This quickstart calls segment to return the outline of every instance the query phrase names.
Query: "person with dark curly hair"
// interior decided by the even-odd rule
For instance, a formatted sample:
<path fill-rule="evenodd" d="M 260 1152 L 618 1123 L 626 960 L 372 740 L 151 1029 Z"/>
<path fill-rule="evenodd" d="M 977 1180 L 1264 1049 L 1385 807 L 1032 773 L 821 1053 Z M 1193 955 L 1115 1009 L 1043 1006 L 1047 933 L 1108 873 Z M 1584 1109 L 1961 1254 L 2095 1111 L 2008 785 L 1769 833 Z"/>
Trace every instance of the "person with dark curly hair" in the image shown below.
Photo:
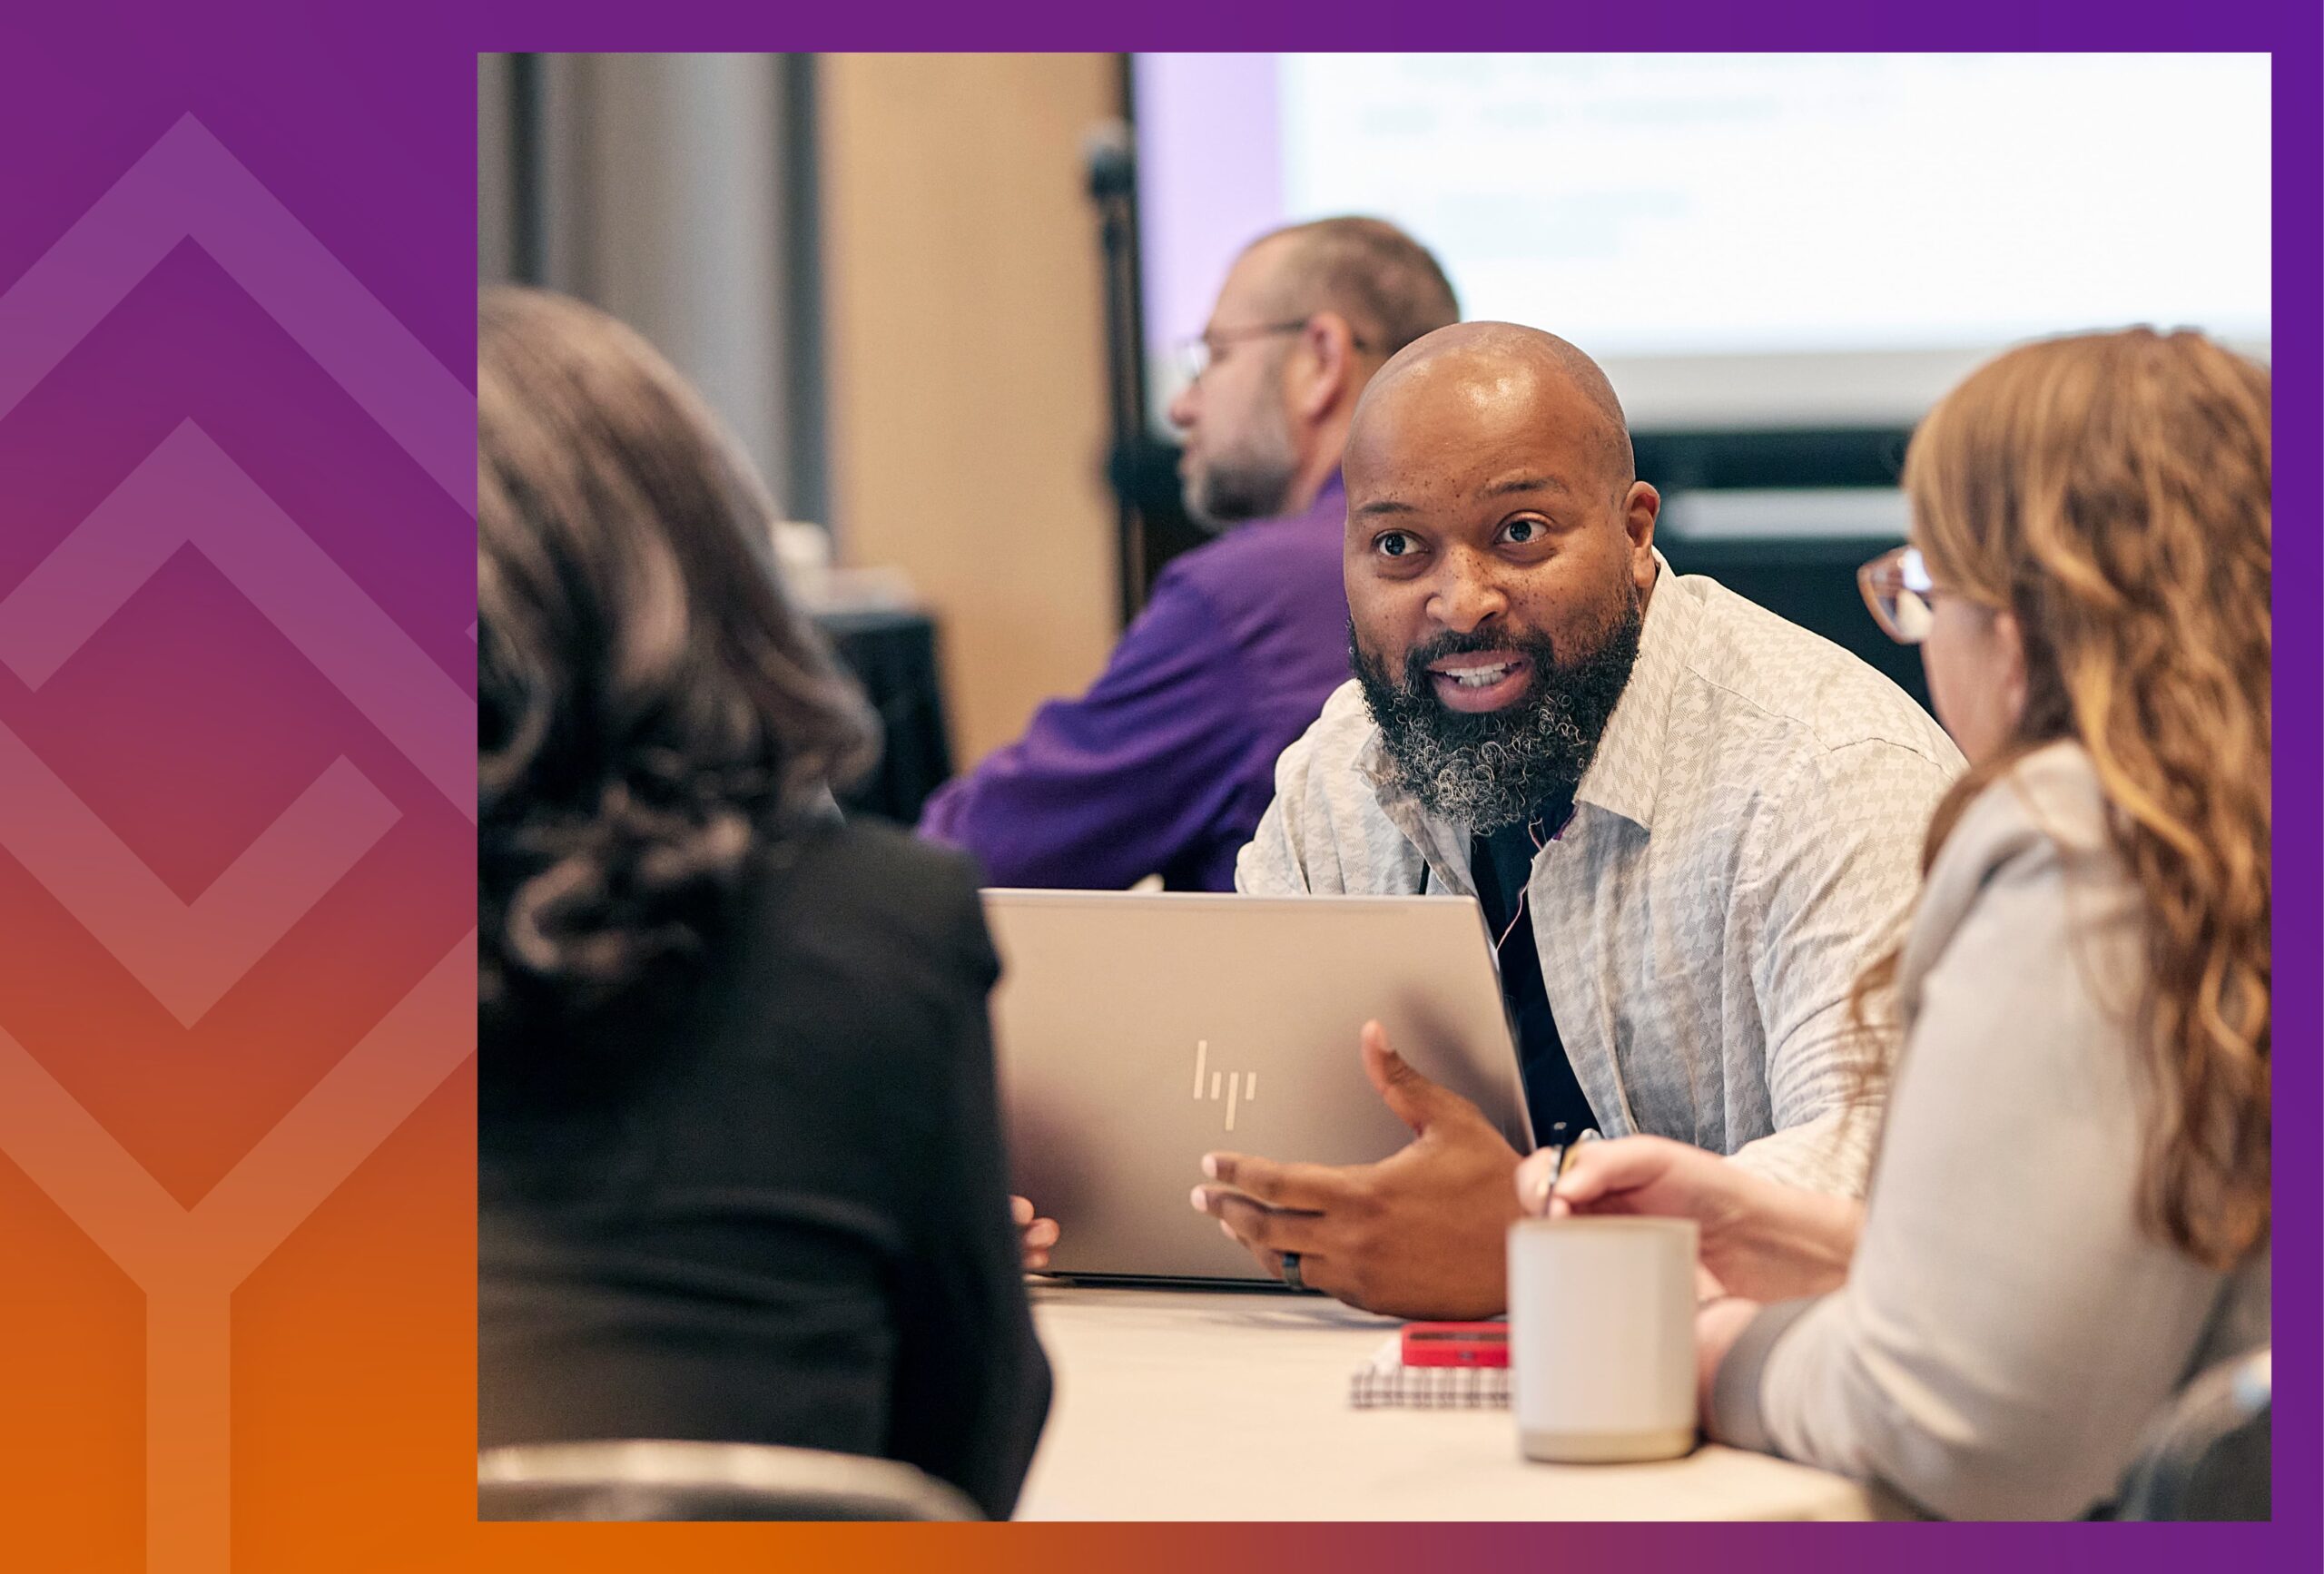
<path fill-rule="evenodd" d="M 1049 1402 L 1049 1372 L 1030 1323 L 1006 1193 L 986 995 L 999 974 L 967 858 L 839 817 L 832 799 L 876 753 L 871 713 L 773 576 L 764 490 L 690 387 L 643 339 L 588 306 L 537 291 L 492 290 L 479 302 L 479 1446 L 620 1437 L 789 1444 L 903 1460 L 958 1486 L 995 1519 L 1011 1512 Z"/>

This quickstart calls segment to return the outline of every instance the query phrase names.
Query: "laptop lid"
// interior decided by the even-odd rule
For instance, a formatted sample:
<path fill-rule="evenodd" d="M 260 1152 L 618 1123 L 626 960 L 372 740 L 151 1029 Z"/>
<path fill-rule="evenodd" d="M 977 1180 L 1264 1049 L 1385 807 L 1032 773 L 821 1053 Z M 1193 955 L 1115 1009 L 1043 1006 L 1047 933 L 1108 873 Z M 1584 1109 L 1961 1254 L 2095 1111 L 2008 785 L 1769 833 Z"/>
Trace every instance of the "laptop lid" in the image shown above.
<path fill-rule="evenodd" d="M 1520 1074 L 1481 910 L 1468 896 L 1299 897 L 994 890 L 983 892 L 985 913 L 1005 968 L 991 1003 L 1014 1188 L 1061 1225 L 1051 1271 L 1083 1277 L 1265 1281 L 1257 1262 L 1187 1203 L 1204 1153 L 1223 1148 L 1284 1160 L 1344 1165 L 1374 1162 L 1398 1151 L 1413 1136 L 1372 1088 L 1358 1058 L 1361 1025 L 1374 1017 L 1414 1068 L 1475 1103 L 1521 1153 L 1532 1147 Z"/>

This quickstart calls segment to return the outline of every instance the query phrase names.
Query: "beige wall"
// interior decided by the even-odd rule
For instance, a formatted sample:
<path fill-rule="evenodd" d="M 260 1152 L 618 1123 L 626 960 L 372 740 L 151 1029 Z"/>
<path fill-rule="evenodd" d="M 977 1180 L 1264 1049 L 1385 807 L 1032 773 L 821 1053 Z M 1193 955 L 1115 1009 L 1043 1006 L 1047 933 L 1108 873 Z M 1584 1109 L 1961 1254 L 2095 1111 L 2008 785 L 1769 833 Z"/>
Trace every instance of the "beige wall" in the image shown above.
<path fill-rule="evenodd" d="M 825 55 L 818 77 L 833 516 L 842 562 L 901 566 L 938 615 L 942 632 L 954 750 L 962 767 L 1017 734 L 1041 699 L 1081 689 L 1097 674 L 1117 632 L 1114 515 L 1101 471 L 1107 435 L 1102 304 L 1093 212 L 1083 195 L 1080 154 L 1085 132 L 1120 111 L 1117 57 L 1109 55 Z"/>

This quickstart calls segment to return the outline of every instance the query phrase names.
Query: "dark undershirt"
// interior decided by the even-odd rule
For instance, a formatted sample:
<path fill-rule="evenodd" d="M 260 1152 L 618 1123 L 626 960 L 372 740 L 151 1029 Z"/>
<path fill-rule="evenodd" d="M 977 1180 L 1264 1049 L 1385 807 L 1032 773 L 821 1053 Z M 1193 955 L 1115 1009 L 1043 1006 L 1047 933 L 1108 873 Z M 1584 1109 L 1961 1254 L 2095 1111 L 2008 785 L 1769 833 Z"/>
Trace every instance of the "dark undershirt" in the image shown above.
<path fill-rule="evenodd" d="M 1500 941 L 1497 956 L 1502 990 L 1515 1037 L 1527 1100 L 1537 1143 L 1542 1146 L 1570 1141 L 1598 1123 L 1571 1068 L 1547 997 L 1543 972 L 1535 945 L 1532 917 L 1524 897 L 1537 849 L 1562 831 L 1573 810 L 1570 792 L 1538 805 L 1531 819 L 1486 836 L 1472 837 L 1471 853 L 1472 878 L 1491 935 Z"/>

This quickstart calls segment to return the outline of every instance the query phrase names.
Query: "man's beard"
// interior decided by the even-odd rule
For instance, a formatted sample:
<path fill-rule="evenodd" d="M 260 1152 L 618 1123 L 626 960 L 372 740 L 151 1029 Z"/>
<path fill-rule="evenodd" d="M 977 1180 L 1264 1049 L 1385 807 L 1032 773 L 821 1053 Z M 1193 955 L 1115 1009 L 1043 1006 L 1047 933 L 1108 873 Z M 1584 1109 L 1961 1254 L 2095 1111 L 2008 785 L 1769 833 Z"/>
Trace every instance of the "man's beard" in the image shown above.
<path fill-rule="evenodd" d="M 1636 590 L 1626 583 L 1623 606 L 1594 648 L 1561 664 L 1547 637 L 1513 641 L 1502 635 L 1447 633 L 1408 652 L 1401 683 L 1364 653 L 1350 625 L 1352 664 L 1385 746 L 1395 783 L 1431 814 L 1484 836 L 1526 820 L 1539 803 L 1572 792 L 1590 764 L 1631 674 L 1642 633 L 1643 614 Z M 1439 701 L 1427 666 L 1450 655 L 1502 649 L 1517 651 L 1530 662 L 1531 682 L 1521 699 L 1497 711 L 1462 713 Z"/>
<path fill-rule="evenodd" d="M 1262 404 L 1252 417 L 1253 426 L 1238 434 L 1233 448 L 1221 452 L 1187 484 L 1182 496 L 1188 514 L 1196 523 L 1215 535 L 1245 521 L 1278 516 L 1284 512 L 1299 467 L 1287 417 L 1278 405 Z"/>

